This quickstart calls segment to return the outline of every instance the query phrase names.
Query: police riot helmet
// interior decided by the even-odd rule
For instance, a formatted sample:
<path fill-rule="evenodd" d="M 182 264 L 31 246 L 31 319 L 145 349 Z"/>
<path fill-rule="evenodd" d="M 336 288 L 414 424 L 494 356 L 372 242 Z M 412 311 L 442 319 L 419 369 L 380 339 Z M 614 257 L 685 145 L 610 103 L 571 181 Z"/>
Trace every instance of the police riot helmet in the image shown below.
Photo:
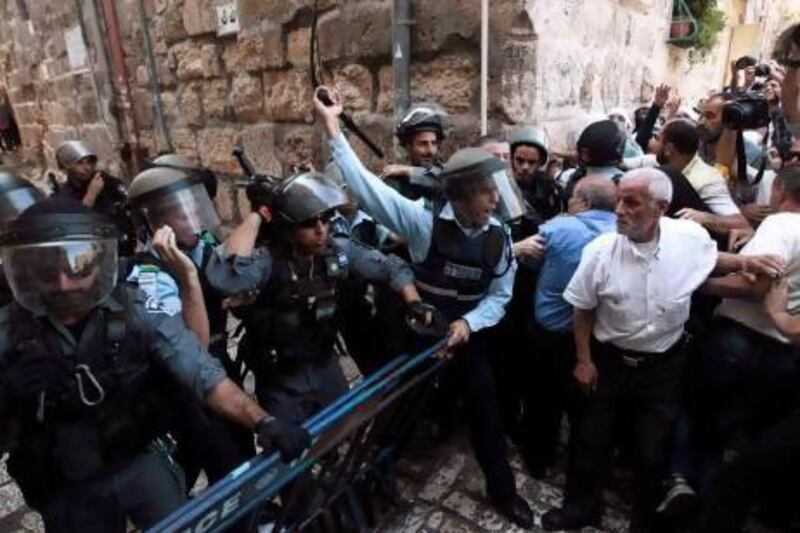
<path fill-rule="evenodd" d="M 117 277 L 117 244 L 118 230 L 110 219 L 71 199 L 51 197 L 30 206 L 15 220 L 4 224 L 0 233 L 0 248 L 5 274 L 14 297 L 20 305 L 33 312 L 59 318 L 87 312 L 107 298 L 115 286 Z"/>
<path fill-rule="evenodd" d="M 466 200 L 477 191 L 487 188 L 495 189 L 498 194 L 498 203 L 494 213 L 497 218 L 503 221 L 511 221 L 524 215 L 526 211 L 525 205 L 521 192 L 513 179 L 509 176 L 507 163 L 495 157 L 485 149 L 472 147 L 459 150 L 445 163 L 443 171 L 440 177 L 444 184 L 444 195 L 450 201 Z"/>
<path fill-rule="evenodd" d="M 207 168 L 194 166 L 188 159 L 176 153 L 164 153 L 153 159 L 150 163 L 151 167 L 156 167 L 169 168 L 182 171 L 188 174 L 196 174 L 202 178 L 212 200 L 216 197 L 218 186 L 218 180 L 215 174 Z"/>
<path fill-rule="evenodd" d="M 435 133 L 440 142 L 444 136 L 444 112 L 438 106 L 426 104 L 412 107 L 403 117 L 398 124 L 396 128 L 396 136 L 402 144 L 407 143 L 415 133 L 426 131 L 431 131 Z"/>
<path fill-rule="evenodd" d="M 581 163 L 588 166 L 614 166 L 620 163 L 623 157 L 626 138 L 624 134 L 613 120 L 600 120 L 589 125 L 581 133 L 577 142 L 578 155 Z"/>
<path fill-rule="evenodd" d="M 316 172 L 304 172 L 288 178 L 278 186 L 272 208 L 280 216 L 280 220 L 293 225 L 312 219 L 334 209 L 342 207 L 348 203 L 347 195 L 343 189 L 323 174 Z"/>
<path fill-rule="evenodd" d="M 60 144 L 56 150 L 55 156 L 59 168 L 66 169 L 81 160 L 87 157 L 91 157 L 96 161 L 98 158 L 97 154 L 92 150 L 86 142 L 79 140 L 69 140 Z"/>
<path fill-rule="evenodd" d="M 175 153 L 164 153 L 153 159 L 151 163 L 154 166 L 172 168 L 189 172 L 193 171 L 194 169 L 193 165 L 184 157 Z"/>
<path fill-rule="evenodd" d="M 512 156 L 517 146 L 522 145 L 529 145 L 538 149 L 541 155 L 540 165 L 543 166 L 546 164 L 549 157 L 549 139 L 543 128 L 531 125 L 522 125 L 515 128 L 511 133 L 509 137 L 509 143 Z"/>
<path fill-rule="evenodd" d="M 129 201 L 136 215 L 142 217 L 152 232 L 165 225 L 169 225 L 175 232 L 178 242 L 183 248 L 194 248 L 202 234 L 209 233 L 219 237 L 220 219 L 201 176 L 193 175 L 173 168 L 155 167 L 139 173 L 132 181 L 128 193 Z"/>
<path fill-rule="evenodd" d="M 0 171 L 0 223 L 5 223 L 15 219 L 26 209 L 30 206 L 44 198 L 44 195 L 31 183 L 8 172 Z"/>

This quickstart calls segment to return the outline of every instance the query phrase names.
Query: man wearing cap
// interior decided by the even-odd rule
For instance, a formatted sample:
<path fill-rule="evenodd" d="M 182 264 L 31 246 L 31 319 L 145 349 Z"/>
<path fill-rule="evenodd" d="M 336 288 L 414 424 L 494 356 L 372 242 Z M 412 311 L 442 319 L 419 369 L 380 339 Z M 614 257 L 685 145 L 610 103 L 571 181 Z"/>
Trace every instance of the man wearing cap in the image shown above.
<path fill-rule="evenodd" d="M 447 352 L 454 356 L 445 376 L 451 378 L 465 400 L 474 450 L 486 477 L 488 493 L 499 512 L 520 527 L 530 527 L 534 521 L 529 506 L 517 493 L 508 460 L 501 419 L 488 356 L 485 331 L 498 323 L 505 313 L 505 306 L 510 300 L 516 266 L 513 256 L 510 236 L 493 214 L 499 206 L 498 187 L 495 180 L 508 179 L 503 162 L 479 147 L 459 150 L 446 164 L 441 175 L 444 197 L 430 210 L 420 203 L 408 200 L 385 184 L 361 164 L 339 129 L 338 116 L 342 112 L 341 97 L 335 90 L 328 89 L 335 104 L 327 108 L 315 95 L 314 104 L 330 141 L 334 159 L 350 189 L 366 211 L 391 230 L 407 239 L 417 286 L 425 302 L 436 306 L 448 321 Z"/>
<path fill-rule="evenodd" d="M 134 252 L 136 243 L 135 236 L 126 206 L 127 194 L 122 181 L 97 168 L 98 156 L 86 142 L 79 140 L 64 141 L 57 149 L 55 154 L 57 165 L 66 175 L 66 179 L 53 194 L 61 198 L 69 198 L 80 202 L 97 212 L 112 218 L 120 231 L 120 255 L 129 256 Z"/>
<path fill-rule="evenodd" d="M 442 169 L 442 163 L 439 153 L 440 144 L 444 136 L 443 122 L 444 114 L 437 106 L 424 104 L 413 107 L 398 123 L 395 133 L 398 140 L 407 152 L 410 165 L 394 164 L 386 166 L 381 174 L 381 178 L 388 179 L 404 196 L 414 199 L 422 198 L 435 199 L 440 193 L 438 179 Z"/>
<path fill-rule="evenodd" d="M 145 294 L 118 281 L 116 228 L 107 218 L 70 199 L 50 198 L 28 208 L 0 234 L 0 251 L 15 303 L 0 309 L 0 453 L 10 452 L 9 472 L 21 488 L 27 504 L 41 513 L 48 532 L 126 532 L 128 520 L 145 530 L 187 501 L 181 470 L 172 459 L 167 434 L 173 422 L 175 395 L 179 390 L 187 391 L 222 417 L 255 431 L 262 447 L 278 449 L 285 461 L 298 457 L 311 441 L 307 432 L 299 425 L 274 420 L 233 382 L 178 316 L 147 309 Z"/>
<path fill-rule="evenodd" d="M 540 127 L 529 125 L 524 125 L 516 128 L 511 132 L 509 139 L 511 158 L 511 169 L 524 197 L 536 215 L 538 225 L 558 214 L 561 210 L 561 200 L 554 182 L 549 179 L 542 169 L 547 163 L 549 155 L 549 142 L 546 132 Z"/>
<path fill-rule="evenodd" d="M 593 123 L 586 127 L 578 138 L 577 149 L 579 164 L 578 169 L 568 169 L 561 172 L 556 179 L 563 192 L 562 197 L 564 201 L 568 201 L 576 182 L 584 176 L 589 174 L 605 176 L 616 183 L 623 174 L 619 167 L 623 159 L 626 138 L 616 123 L 611 120 L 602 120 Z"/>

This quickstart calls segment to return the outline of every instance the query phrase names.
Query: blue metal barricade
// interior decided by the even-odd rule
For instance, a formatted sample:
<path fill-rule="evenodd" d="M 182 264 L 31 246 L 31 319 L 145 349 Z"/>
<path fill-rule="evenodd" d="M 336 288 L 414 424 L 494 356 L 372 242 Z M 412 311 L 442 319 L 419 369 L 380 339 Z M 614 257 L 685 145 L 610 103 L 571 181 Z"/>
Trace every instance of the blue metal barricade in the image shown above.
<path fill-rule="evenodd" d="M 441 341 L 415 356 L 401 355 L 360 382 L 356 386 L 306 421 L 303 425 L 310 433 L 314 443 L 304 456 L 290 464 L 281 462 L 277 453 L 260 455 L 244 463 L 204 492 L 150 529 L 148 533 L 165 532 L 198 533 L 222 531 L 276 496 L 280 490 L 318 463 L 326 454 L 349 439 L 344 464 L 338 466 L 337 478 L 326 496 L 327 500 L 346 491 L 347 484 L 362 475 L 365 469 L 364 458 L 368 456 L 368 445 L 374 445 L 376 437 L 364 438 L 376 416 L 415 386 L 422 382 L 442 365 L 442 360 L 430 361 L 433 355 L 444 347 L 445 341 Z"/>

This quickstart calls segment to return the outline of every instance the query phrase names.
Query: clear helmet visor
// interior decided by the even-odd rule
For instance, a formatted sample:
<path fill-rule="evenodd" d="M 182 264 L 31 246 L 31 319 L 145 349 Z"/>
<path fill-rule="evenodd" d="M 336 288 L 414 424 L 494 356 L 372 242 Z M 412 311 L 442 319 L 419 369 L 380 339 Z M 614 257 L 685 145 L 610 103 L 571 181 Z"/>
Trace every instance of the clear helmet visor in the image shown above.
<path fill-rule="evenodd" d="M 152 232 L 167 224 L 174 230 L 179 247 L 186 249 L 194 248 L 198 243 L 200 236 L 205 233 L 211 233 L 219 239 L 220 219 L 212 201 L 203 183 L 196 183 L 188 187 L 172 191 L 156 197 L 149 201 L 141 208 L 141 212 Z"/>
<path fill-rule="evenodd" d="M 36 189 L 31 187 L 22 187 L 10 191 L 0 195 L 0 224 L 4 224 L 15 219 L 27 208 L 37 202 L 42 198 L 42 194 Z"/>
<path fill-rule="evenodd" d="M 88 238 L 7 246 L 2 249 L 3 269 L 15 299 L 24 307 L 37 314 L 44 314 L 57 318 L 63 318 L 87 312 L 107 298 L 115 286 L 117 274 L 117 240 L 112 238 Z"/>
<path fill-rule="evenodd" d="M 508 170 L 504 169 L 493 173 L 492 178 L 498 194 L 498 203 L 494 213 L 495 217 L 504 222 L 510 222 L 518 219 L 525 215 L 527 211 L 526 204 L 519 188 L 515 180 L 511 178 Z"/>

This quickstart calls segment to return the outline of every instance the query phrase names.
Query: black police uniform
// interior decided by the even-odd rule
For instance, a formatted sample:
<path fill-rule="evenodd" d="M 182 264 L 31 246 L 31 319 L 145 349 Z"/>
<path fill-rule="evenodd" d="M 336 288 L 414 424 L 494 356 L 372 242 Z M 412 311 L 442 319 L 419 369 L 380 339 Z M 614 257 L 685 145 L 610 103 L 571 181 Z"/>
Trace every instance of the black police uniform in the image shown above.
<path fill-rule="evenodd" d="M 28 504 L 41 512 L 48 531 L 126 531 L 126 516 L 140 527 L 150 526 L 186 501 L 182 473 L 170 457 L 164 436 L 172 421 L 173 392 L 180 384 L 201 399 L 226 376 L 220 364 L 208 355 L 180 318 L 146 309 L 144 293 L 119 284 L 110 297 L 96 307 L 82 323 L 68 328 L 29 311 L 15 303 L 0 309 L 0 435 L 4 436 L 1 449 L 10 451 L 9 472 L 19 485 Z M 14 386 L 25 379 L 35 384 L 22 390 Z"/>
<path fill-rule="evenodd" d="M 187 484 L 191 488 L 200 471 L 204 470 L 210 482 L 215 482 L 255 453 L 252 434 L 244 428 L 219 419 L 193 398 L 184 394 L 179 401 L 180 416 L 176 417 L 175 433 L 178 443 L 176 457 L 186 472 Z M 196 264 L 209 322 L 210 343 L 208 350 L 224 367 L 228 376 L 235 382 L 241 385 L 244 371 L 241 361 L 234 361 L 228 354 L 227 313 L 222 304 L 224 297 L 254 289 L 264 274 L 267 261 L 257 249 L 250 257 L 238 256 L 224 257 L 224 252 L 208 235 L 201 239 L 196 252 L 187 254 Z M 156 267 L 160 272 L 178 279 L 148 244 L 147 250 L 135 255 L 134 263 L 140 266 L 147 265 Z"/>
<path fill-rule="evenodd" d="M 271 249 L 271 271 L 245 320 L 247 334 L 245 339 L 248 366 L 255 374 L 257 399 L 269 413 L 282 420 L 300 423 L 347 390 L 347 381 L 333 352 L 336 336 L 341 324 L 341 299 L 343 283 L 352 275 L 373 281 L 388 282 L 395 291 L 413 282 L 413 276 L 409 267 L 397 258 L 388 257 L 353 240 L 332 238 L 325 253 L 309 265 L 301 266 L 275 247 Z"/>

